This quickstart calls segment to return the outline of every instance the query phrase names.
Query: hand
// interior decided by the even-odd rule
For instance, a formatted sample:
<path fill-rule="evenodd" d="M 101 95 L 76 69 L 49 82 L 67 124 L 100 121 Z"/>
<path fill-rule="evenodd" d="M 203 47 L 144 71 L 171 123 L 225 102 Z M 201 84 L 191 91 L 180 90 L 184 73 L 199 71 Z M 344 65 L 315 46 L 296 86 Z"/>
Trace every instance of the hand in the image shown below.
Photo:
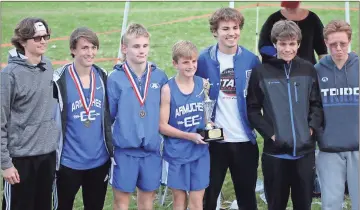
<path fill-rule="evenodd" d="M 20 183 L 20 177 L 16 168 L 14 166 L 12 167 L 7 169 L 3 171 L 3 178 L 8 182 L 13 185 L 13 184 Z"/>
<path fill-rule="evenodd" d="M 274 142 L 275 140 L 275 136 L 274 134 L 271 138 Z"/>
<path fill-rule="evenodd" d="M 189 140 L 190 140 L 197 144 L 208 144 L 202 140 L 204 139 L 200 134 L 196 133 L 190 133 L 189 138 L 190 136 Z"/>
<path fill-rule="evenodd" d="M 310 128 L 310 136 L 314 135 L 313 134 L 313 130 L 314 129 Z"/>
<path fill-rule="evenodd" d="M 210 124 L 214 127 L 216 127 L 216 124 L 214 122 L 210 121 Z"/>

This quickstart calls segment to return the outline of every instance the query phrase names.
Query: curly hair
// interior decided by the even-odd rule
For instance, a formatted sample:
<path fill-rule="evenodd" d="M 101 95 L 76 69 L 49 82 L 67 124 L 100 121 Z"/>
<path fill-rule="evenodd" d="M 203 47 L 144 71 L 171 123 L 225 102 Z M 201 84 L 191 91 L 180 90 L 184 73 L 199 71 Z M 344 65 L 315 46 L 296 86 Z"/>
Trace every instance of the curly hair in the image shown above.
<path fill-rule="evenodd" d="M 232 8 L 221 8 L 217 10 L 216 10 L 209 19 L 210 29 L 211 32 L 213 33 L 217 31 L 219 26 L 219 23 L 222 21 L 233 21 L 239 24 L 240 31 L 243 28 L 245 19 L 244 20 L 244 16 L 237 10 Z"/>

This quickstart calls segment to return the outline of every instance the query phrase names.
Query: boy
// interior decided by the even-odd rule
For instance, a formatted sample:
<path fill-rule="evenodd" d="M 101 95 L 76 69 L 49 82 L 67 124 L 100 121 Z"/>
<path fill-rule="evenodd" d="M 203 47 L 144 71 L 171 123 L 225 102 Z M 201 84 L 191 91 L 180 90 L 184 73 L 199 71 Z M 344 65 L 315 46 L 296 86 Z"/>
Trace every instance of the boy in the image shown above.
<path fill-rule="evenodd" d="M 56 101 L 53 97 L 53 68 L 49 59 L 44 56 L 47 48 L 47 43 L 50 38 L 50 30 L 47 24 L 43 19 L 37 18 L 25 18 L 16 26 L 12 40 L 11 40 L 16 49 L 9 51 L 9 57 L 8 64 L 1 72 L 1 163 L 2 175 L 4 179 L 4 197 L 2 205 L 3 209 L 20 210 L 50 210 L 52 206 L 52 188 L 55 175 L 56 153 L 57 141 L 59 137 L 60 131 L 57 127 L 53 117 Z"/>
<path fill-rule="evenodd" d="M 172 188 L 173 200 L 173 210 L 180 210 L 186 209 L 186 191 L 189 191 L 189 209 L 195 210 L 199 210 L 203 208 L 202 202 L 205 189 L 208 185 L 209 181 L 210 163 L 208 148 L 201 135 L 196 132 L 196 128 L 205 128 L 205 120 L 203 103 L 204 99 L 204 86 L 207 81 L 200 77 L 194 75 L 197 69 L 197 58 L 198 52 L 194 44 L 188 41 L 179 41 L 173 46 L 172 51 L 173 65 L 178 71 L 177 75 L 169 80 L 167 84 L 163 86 L 161 93 L 160 124 L 160 132 L 166 136 L 164 143 L 164 159 L 169 163 L 167 185 Z"/>
<path fill-rule="evenodd" d="M 208 79 L 211 85 L 210 94 L 210 100 L 217 100 L 212 115 L 212 119 L 218 127 L 222 127 L 224 130 L 225 141 L 211 143 L 209 147 L 210 155 L 210 183 L 205 193 L 205 202 L 204 209 L 209 210 L 215 210 L 217 199 L 229 167 L 234 187 L 239 209 L 253 210 L 257 209 L 255 189 L 256 185 L 259 153 L 256 141 L 256 134 L 250 127 L 246 114 L 246 104 L 245 102 L 247 83 L 252 69 L 260 63 L 259 59 L 252 53 L 243 47 L 238 45 L 241 30 L 244 24 L 244 17 L 240 12 L 232 8 L 220 8 L 209 19 L 211 33 L 216 39 L 218 43 L 203 50 L 200 55 L 198 61 L 198 69 L 195 74 L 201 77 Z"/>
<path fill-rule="evenodd" d="M 277 58 L 270 58 L 267 63 L 254 68 L 250 78 L 247 99 L 248 118 L 251 124 L 262 136 L 264 140 L 264 146 L 262 158 L 262 167 L 264 178 L 264 188 L 269 210 L 286 210 L 290 189 L 294 209 L 311 210 L 311 205 L 314 175 L 315 147 L 315 141 L 312 135 L 322 126 L 323 118 L 321 99 L 316 72 L 311 63 L 296 56 L 298 48 L 302 38 L 300 29 L 293 21 L 281 20 L 274 24 L 271 33 L 271 40 L 277 50 Z"/>
<path fill-rule="evenodd" d="M 138 209 L 152 209 L 154 197 L 154 192 L 160 185 L 162 162 L 160 154 L 161 138 L 159 131 L 160 93 L 161 87 L 167 82 L 167 75 L 155 65 L 147 61 L 149 50 L 149 46 L 150 34 L 141 24 L 130 24 L 122 38 L 122 53 L 124 54 L 125 62 L 114 67 L 114 71 L 109 75 L 108 82 L 108 87 L 110 110 L 111 116 L 113 123 L 113 137 L 115 150 L 114 154 L 116 165 L 112 165 L 110 182 L 113 188 L 114 198 L 114 210 L 128 210 L 130 194 L 138 187 L 137 197 Z"/>
<path fill-rule="evenodd" d="M 326 124 L 323 130 L 319 133 L 318 142 L 320 151 L 316 160 L 316 167 L 318 172 L 321 191 L 322 210 L 341 209 L 344 196 L 345 180 L 347 182 L 353 210 L 357 210 L 359 205 L 359 138 L 359 57 L 354 53 L 348 53 L 348 49 L 351 42 L 352 30 L 350 25 L 345 20 L 333 20 L 325 26 L 324 31 L 325 42 L 331 54 L 322 59 L 315 66 L 319 77 L 322 100 L 324 108 L 324 115 Z"/>
<path fill-rule="evenodd" d="M 81 185 L 82 189 L 84 209 L 102 210 L 104 203 L 107 187 L 108 178 L 108 173 L 110 166 L 110 159 L 113 155 L 113 151 L 111 129 L 111 123 L 108 105 L 106 98 L 107 96 L 106 87 L 107 73 L 93 62 L 99 48 L 99 41 L 97 35 L 91 30 L 85 27 L 81 27 L 74 30 L 70 37 L 70 49 L 74 62 L 56 70 L 54 77 L 57 88 L 57 97 L 59 101 L 61 112 L 61 120 L 63 135 L 63 139 L 60 140 L 58 152 L 60 167 L 58 168 L 56 181 L 58 201 L 58 210 L 68 210 L 73 208 L 74 200 Z"/>

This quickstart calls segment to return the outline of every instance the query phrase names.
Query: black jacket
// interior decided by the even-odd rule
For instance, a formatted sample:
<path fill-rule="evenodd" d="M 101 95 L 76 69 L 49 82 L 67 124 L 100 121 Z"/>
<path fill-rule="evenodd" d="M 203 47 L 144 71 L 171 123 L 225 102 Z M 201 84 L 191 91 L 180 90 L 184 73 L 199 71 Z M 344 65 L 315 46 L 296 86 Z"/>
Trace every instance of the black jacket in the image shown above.
<path fill-rule="evenodd" d="M 69 64 L 68 64 L 58 69 L 54 72 L 54 82 L 56 86 L 54 89 L 54 97 L 58 99 L 60 105 L 61 115 L 61 120 L 62 132 L 64 135 L 67 121 L 67 97 L 66 80 L 64 72 L 68 69 Z M 112 137 L 112 131 L 111 129 L 112 123 L 111 123 L 109 107 L 107 93 L 106 91 L 107 77 L 106 71 L 95 65 L 92 66 L 98 71 L 102 81 L 103 87 L 105 91 L 104 99 L 104 103 L 105 111 L 103 115 L 104 140 L 105 145 L 108 152 L 111 158 L 113 157 L 114 151 Z M 58 154 L 59 158 L 61 155 L 63 142 L 59 142 L 59 150 L 60 154 Z"/>
<path fill-rule="evenodd" d="M 296 56 L 289 65 L 283 60 L 275 58 L 270 59 L 267 64 L 262 64 L 253 69 L 249 82 L 247 100 L 247 111 L 250 124 L 261 134 L 264 139 L 264 152 L 270 154 L 289 154 L 294 156 L 298 156 L 315 150 L 315 140 L 310 134 L 310 127 L 313 128 L 314 132 L 318 131 L 323 123 L 323 110 L 316 71 L 311 63 Z M 270 139 L 275 134 L 275 141 Z M 285 74 L 290 70 L 289 77 Z M 263 109 L 263 114 L 260 110 Z"/>
<path fill-rule="evenodd" d="M 293 21 L 298 25 L 301 30 L 302 34 L 302 39 L 297 54 L 299 57 L 304 59 L 316 65 L 316 60 L 315 56 L 314 51 L 316 51 L 317 55 L 327 54 L 327 48 L 324 41 L 323 30 L 324 27 L 319 17 L 313 12 L 310 10 L 308 15 L 305 19 L 298 21 Z M 259 37 L 258 49 L 261 55 L 262 59 L 262 63 L 266 63 L 270 58 L 274 57 L 276 50 L 273 46 L 273 44 L 271 41 L 271 31 L 274 24 L 278 21 L 287 19 L 279 11 L 276 12 L 270 15 L 262 27 Z"/>

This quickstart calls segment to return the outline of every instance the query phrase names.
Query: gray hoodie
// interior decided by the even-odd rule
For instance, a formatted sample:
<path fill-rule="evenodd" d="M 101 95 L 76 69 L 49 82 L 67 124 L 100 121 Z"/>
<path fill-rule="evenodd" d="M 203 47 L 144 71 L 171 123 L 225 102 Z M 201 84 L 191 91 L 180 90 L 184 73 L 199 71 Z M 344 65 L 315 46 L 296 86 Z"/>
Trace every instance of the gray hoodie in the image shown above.
<path fill-rule="evenodd" d="M 17 53 L 15 49 L 9 51 L 8 65 L 0 72 L 1 76 L 1 169 L 4 170 L 13 166 L 12 157 L 23 157 L 47 154 L 56 150 L 58 138 L 59 140 L 60 131 L 56 125 L 54 119 L 56 101 L 53 97 L 53 68 L 50 61 L 43 56 L 39 65 L 33 65 L 28 63 L 25 56 Z"/>
<path fill-rule="evenodd" d="M 330 55 L 323 58 L 315 65 L 318 75 L 323 105 L 325 124 L 323 131 L 318 134 L 318 144 L 321 151 L 330 152 L 334 152 L 355 151 L 359 150 L 359 57 L 354 53 L 349 53 L 349 57 L 344 66 L 339 70 L 333 61 Z"/>

